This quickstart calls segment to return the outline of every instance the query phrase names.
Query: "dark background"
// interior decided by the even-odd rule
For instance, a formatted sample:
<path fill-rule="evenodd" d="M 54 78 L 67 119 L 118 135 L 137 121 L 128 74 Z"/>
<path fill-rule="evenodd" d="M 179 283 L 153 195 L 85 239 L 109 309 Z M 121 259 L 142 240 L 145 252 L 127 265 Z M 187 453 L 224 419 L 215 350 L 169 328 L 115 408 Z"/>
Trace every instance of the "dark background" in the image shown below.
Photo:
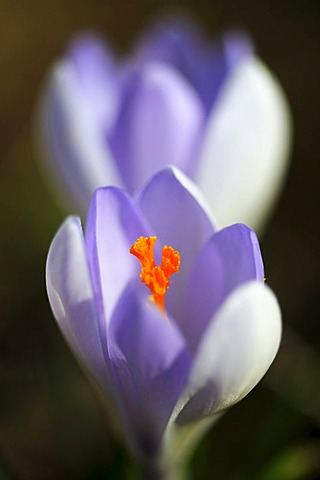
<path fill-rule="evenodd" d="M 320 167 L 320 85 L 320 7 L 317 1 L 233 0 L 169 2 L 149 1 L 12 0 L 0 2 L 0 176 L 1 208 L 0 261 L 0 445 L 2 456 L 0 479 L 23 479 L 28 480 L 65 479 L 136 478 L 135 468 L 117 443 L 110 435 L 101 402 L 81 372 L 59 333 L 48 306 L 44 285 L 44 265 L 49 244 L 63 216 L 53 200 L 39 171 L 33 137 L 34 110 L 45 75 L 53 60 L 60 56 L 72 35 L 84 29 L 98 30 L 124 53 L 145 24 L 166 6 L 184 7 L 211 36 L 227 27 L 240 26 L 251 32 L 261 57 L 276 74 L 286 92 L 292 111 L 294 130 L 291 165 L 286 186 L 262 241 L 268 281 L 276 293 L 282 306 L 285 327 L 282 346 L 276 361 L 262 383 L 243 401 L 231 410 L 206 437 L 197 450 L 190 467 L 194 479 L 236 479 L 287 480 L 320 478 L 320 305 L 319 265 L 320 231 L 318 226 L 320 207 L 319 183 Z"/>

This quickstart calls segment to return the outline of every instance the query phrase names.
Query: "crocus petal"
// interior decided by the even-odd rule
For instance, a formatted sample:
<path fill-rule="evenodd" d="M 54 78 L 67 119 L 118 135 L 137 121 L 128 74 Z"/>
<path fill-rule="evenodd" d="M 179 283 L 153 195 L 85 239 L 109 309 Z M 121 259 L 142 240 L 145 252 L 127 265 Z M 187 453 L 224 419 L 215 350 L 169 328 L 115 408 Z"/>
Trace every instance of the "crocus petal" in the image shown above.
<path fill-rule="evenodd" d="M 263 264 L 258 240 L 254 232 L 243 224 L 236 224 L 220 231 L 213 235 L 201 250 L 190 275 L 190 279 L 183 302 L 184 306 L 184 314 L 181 319 L 180 325 L 189 344 L 191 351 L 195 352 L 208 323 L 226 298 L 236 287 L 251 280 L 263 282 L 264 276 Z"/>
<path fill-rule="evenodd" d="M 98 189 L 92 198 L 88 215 L 86 227 L 86 248 L 94 287 L 101 316 L 109 323 L 114 307 L 131 277 L 139 279 L 139 263 L 130 253 L 130 247 L 140 235 L 147 235 L 147 227 L 141 218 L 137 209 L 128 195 L 118 188 L 111 187 Z"/>
<path fill-rule="evenodd" d="M 129 286 L 124 293 L 113 314 L 108 333 L 109 337 L 109 350 L 115 377 L 120 393 L 119 398 L 122 402 L 122 413 L 128 429 L 134 437 L 133 443 L 144 455 L 152 456 L 159 447 L 160 437 L 171 414 L 172 410 L 185 383 L 190 368 L 190 356 L 186 348 L 185 342 L 178 329 L 156 308 L 145 298 L 137 295 L 135 289 Z"/>
<path fill-rule="evenodd" d="M 133 193 L 154 173 L 169 164 L 173 163 L 190 175 L 194 172 L 203 127 L 204 113 L 200 100 L 197 95 L 180 74 L 169 66 L 158 63 L 151 63 L 143 69 L 138 79 L 133 79 L 136 83 L 125 101 L 114 131 L 110 136 L 110 142 L 112 150 L 122 177 L 129 192 Z"/>
<path fill-rule="evenodd" d="M 184 74 L 186 73 L 186 66 L 189 61 L 190 54 L 193 60 L 199 52 L 199 44 L 201 36 L 200 32 L 194 23 L 185 19 L 164 18 L 157 22 L 142 35 L 137 44 L 133 53 L 133 57 L 136 62 L 141 65 L 155 61 L 160 61 L 171 65 Z"/>
<path fill-rule="evenodd" d="M 231 31 L 222 37 L 219 42 L 208 44 L 194 24 L 187 21 L 170 19 L 163 22 L 159 22 L 142 37 L 134 54 L 134 59 L 141 64 L 153 61 L 160 61 L 170 64 L 180 71 L 193 86 L 200 96 L 206 112 L 210 111 L 223 83 L 232 70 L 240 61 L 253 54 L 253 45 L 249 38 L 243 31 Z"/>
<path fill-rule="evenodd" d="M 279 346 L 281 331 L 281 315 L 277 301 L 271 290 L 266 286 L 260 283 L 250 282 L 239 287 L 231 294 L 221 308 L 213 318 L 200 344 L 191 370 L 189 382 L 178 404 L 179 410 L 185 404 L 175 422 L 183 423 L 214 414 L 232 405 L 244 397 L 258 382 L 268 369 L 274 358 Z"/>
<path fill-rule="evenodd" d="M 178 321 L 182 307 L 181 300 L 187 280 L 189 276 L 190 268 L 201 247 L 214 232 L 213 224 L 201 194 L 193 183 L 181 172 L 173 167 L 163 170 L 154 176 L 138 196 L 137 200 L 138 204 L 151 226 L 153 230 L 163 243 L 171 246 L 179 251 L 181 258 L 181 265 L 179 273 L 171 282 L 175 282 L 167 292 L 167 302 L 168 308 L 174 318 Z"/>
<path fill-rule="evenodd" d="M 236 66 L 246 58 L 250 57 L 253 52 L 253 47 L 249 38 L 244 33 L 235 31 L 228 33 L 221 38 L 219 42 L 207 45 L 204 41 L 199 47 L 194 58 L 189 58 L 186 74 L 192 84 L 201 98 L 208 114 L 214 106 L 221 89 L 228 77 Z"/>
<path fill-rule="evenodd" d="M 51 307 L 61 330 L 73 351 L 78 358 L 100 383 L 107 388 L 108 384 L 108 373 L 96 309 L 86 256 L 83 235 L 79 219 L 75 217 L 69 217 L 58 231 L 51 245 L 47 259 L 46 276 L 47 289 Z"/>
<path fill-rule="evenodd" d="M 79 89 L 83 96 L 82 101 L 86 102 L 92 110 L 96 118 L 105 132 L 109 130 L 113 124 L 119 103 L 120 91 L 120 87 L 118 75 L 118 70 L 113 55 L 107 45 L 96 36 L 87 34 L 74 39 L 69 48 L 67 54 L 67 58 L 74 67 Z"/>
<path fill-rule="evenodd" d="M 283 180 L 285 170 L 290 131 L 288 108 L 280 87 L 272 75 L 258 59 L 253 57 L 245 60 L 238 65 L 225 83 L 209 121 L 200 160 L 197 181 L 213 210 L 221 227 L 238 221 L 248 224 L 256 229 L 263 224 Z"/>
<path fill-rule="evenodd" d="M 59 63 L 54 69 L 51 75 L 51 80 L 46 90 L 40 109 L 40 126 L 42 137 L 39 137 L 40 147 L 47 159 L 46 166 L 49 170 L 49 177 L 53 179 L 52 183 L 56 187 L 62 182 L 62 188 L 61 192 L 67 196 L 67 200 L 86 212 L 92 192 L 101 185 L 121 185 L 117 171 L 105 137 L 105 133 L 90 105 L 83 101 L 83 93 L 80 87 L 74 66 L 70 61 L 65 60 Z"/>

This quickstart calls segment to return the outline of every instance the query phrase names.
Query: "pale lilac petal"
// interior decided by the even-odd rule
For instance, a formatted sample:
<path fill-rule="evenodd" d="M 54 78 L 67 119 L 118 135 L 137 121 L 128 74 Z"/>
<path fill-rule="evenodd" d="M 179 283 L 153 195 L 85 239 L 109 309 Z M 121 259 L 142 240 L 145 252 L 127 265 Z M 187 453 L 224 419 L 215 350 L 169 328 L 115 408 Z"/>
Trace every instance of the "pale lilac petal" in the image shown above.
<path fill-rule="evenodd" d="M 263 224 L 278 193 L 283 180 L 286 167 L 290 133 L 289 115 L 287 105 L 280 87 L 272 75 L 257 58 L 252 57 L 240 62 L 226 82 L 212 112 L 205 135 L 203 148 L 198 166 L 197 183 L 203 191 L 221 227 L 239 221 L 256 229 Z"/>
<path fill-rule="evenodd" d="M 203 247 L 191 271 L 190 278 L 183 301 L 184 305 L 184 313 L 182 317 L 180 326 L 188 342 L 191 351 L 195 352 L 209 322 L 228 295 L 238 286 L 251 280 L 263 282 L 264 276 L 264 269 L 258 240 L 254 232 L 243 224 L 235 224 L 216 233 Z"/>
<path fill-rule="evenodd" d="M 217 42 L 209 44 L 195 25 L 187 21 L 177 21 L 173 20 L 158 23 L 143 36 L 134 55 L 134 59 L 142 64 L 152 61 L 161 61 L 172 65 L 180 71 L 200 95 L 206 112 L 210 111 L 225 80 L 232 70 L 240 61 L 253 54 L 253 46 L 249 38 L 243 31 L 231 31 L 220 38 Z"/>
<path fill-rule="evenodd" d="M 86 225 L 86 249 L 100 314 L 108 324 L 114 308 L 129 280 L 136 278 L 138 283 L 140 270 L 139 263 L 135 257 L 130 254 L 130 247 L 140 236 L 148 234 L 146 225 L 141 218 L 137 209 L 128 195 L 120 189 L 111 187 L 98 189 L 92 197 Z"/>
<path fill-rule="evenodd" d="M 198 253 L 203 245 L 214 232 L 214 228 L 202 197 L 194 184 L 183 174 L 175 168 L 168 168 L 156 174 L 141 192 L 137 199 L 138 204 L 151 226 L 154 232 L 159 238 L 162 243 L 171 246 L 179 251 L 181 258 L 180 272 L 172 278 L 172 284 L 167 293 L 167 302 L 168 310 L 178 322 L 181 315 L 183 293 L 190 273 L 190 269 Z"/>
<path fill-rule="evenodd" d="M 197 95 L 180 74 L 168 66 L 158 63 L 152 63 L 143 69 L 139 77 L 134 79 L 135 84 L 125 101 L 114 131 L 110 137 L 110 144 L 120 172 L 126 187 L 131 193 L 135 192 L 152 174 L 169 164 L 174 164 L 190 175 L 194 172 L 199 149 L 199 143 L 202 136 L 204 113 L 200 100 Z"/>
<path fill-rule="evenodd" d="M 114 160 L 108 146 L 103 128 L 91 107 L 86 102 L 79 84 L 75 69 L 71 61 L 62 61 L 53 70 L 50 82 L 47 86 L 40 106 L 39 119 L 40 133 L 39 138 L 40 146 L 47 161 L 45 165 L 49 172 L 48 176 L 56 189 L 61 187 L 60 198 L 62 194 L 83 212 L 87 211 L 91 195 L 95 189 L 102 185 L 122 185 L 118 173 L 114 164 Z"/>
<path fill-rule="evenodd" d="M 119 80 L 118 67 L 115 61 L 113 54 L 105 43 L 96 36 L 87 34 L 75 38 L 68 49 L 67 58 L 73 66 L 79 89 L 84 97 L 81 99 L 89 105 L 101 126 L 107 133 L 113 124 L 117 111 L 119 103 L 121 91 Z"/>
<path fill-rule="evenodd" d="M 183 423 L 211 415 L 229 407 L 243 398 L 256 385 L 272 363 L 279 346 L 281 334 L 281 314 L 276 298 L 270 289 L 261 283 L 251 282 L 239 287 L 231 294 L 212 320 L 200 344 L 191 370 L 189 382 L 178 403 L 181 410 L 176 422 Z"/>
<path fill-rule="evenodd" d="M 129 287 L 124 293 L 113 315 L 108 333 L 110 358 L 112 362 L 115 380 L 119 389 L 119 398 L 122 403 L 122 414 L 128 430 L 134 437 L 134 441 L 144 454 L 151 456 L 159 446 L 160 436 L 164 429 L 188 376 L 190 364 L 190 357 L 183 338 L 176 327 L 166 319 L 160 311 L 144 297 L 138 297 L 134 288 Z"/>
<path fill-rule="evenodd" d="M 186 74 L 192 84 L 201 98 L 208 114 L 213 107 L 220 91 L 228 77 L 236 66 L 246 58 L 252 56 L 253 51 L 253 47 L 249 39 L 244 33 L 238 32 L 230 32 L 220 38 L 218 42 L 210 44 L 204 42 L 199 47 L 195 58 L 189 58 L 188 68 Z"/>
<path fill-rule="evenodd" d="M 196 53 L 199 53 L 201 35 L 199 30 L 195 24 L 188 20 L 181 18 L 177 19 L 170 17 L 157 22 L 148 29 L 140 39 L 133 53 L 133 58 L 138 64 L 143 65 L 150 62 L 159 61 L 167 63 L 178 69 L 181 73 L 185 74 L 186 66 L 191 56 L 193 60 L 196 58 Z"/>
<path fill-rule="evenodd" d="M 61 330 L 74 353 L 90 372 L 107 389 L 109 385 L 107 365 L 105 359 L 106 347 L 100 332 L 99 324 L 86 256 L 83 235 L 79 218 L 69 217 L 59 230 L 52 243 L 48 255 L 46 271 L 46 279 L 48 295 L 53 312 Z"/>

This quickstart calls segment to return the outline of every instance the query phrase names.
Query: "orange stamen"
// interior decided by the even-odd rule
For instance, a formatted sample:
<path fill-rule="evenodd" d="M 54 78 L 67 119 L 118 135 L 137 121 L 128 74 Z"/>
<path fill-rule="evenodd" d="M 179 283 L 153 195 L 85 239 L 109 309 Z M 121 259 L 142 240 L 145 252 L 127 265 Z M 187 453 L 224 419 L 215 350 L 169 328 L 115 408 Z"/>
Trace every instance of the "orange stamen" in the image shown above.
<path fill-rule="evenodd" d="M 150 290 L 152 295 L 152 299 L 156 304 L 160 310 L 164 312 L 165 308 L 164 300 L 167 289 L 171 282 L 168 280 L 173 273 L 178 273 L 180 266 L 180 254 L 170 246 L 164 246 L 162 250 L 162 262 L 160 267 L 156 265 L 154 257 L 154 245 L 157 239 L 155 236 L 145 237 L 140 236 L 130 248 L 130 253 L 136 256 L 140 261 L 142 267 L 140 275 L 141 280 Z"/>

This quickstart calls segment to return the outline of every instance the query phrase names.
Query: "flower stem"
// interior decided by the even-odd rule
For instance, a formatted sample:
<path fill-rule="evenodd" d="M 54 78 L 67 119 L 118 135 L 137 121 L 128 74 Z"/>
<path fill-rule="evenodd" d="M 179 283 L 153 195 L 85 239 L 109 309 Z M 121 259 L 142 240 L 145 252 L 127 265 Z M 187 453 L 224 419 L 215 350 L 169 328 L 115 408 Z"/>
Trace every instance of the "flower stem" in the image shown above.
<path fill-rule="evenodd" d="M 187 476 L 185 466 L 171 466 L 171 468 L 165 470 L 160 468 L 155 465 L 150 465 L 142 470 L 141 480 L 187 480 Z"/>

